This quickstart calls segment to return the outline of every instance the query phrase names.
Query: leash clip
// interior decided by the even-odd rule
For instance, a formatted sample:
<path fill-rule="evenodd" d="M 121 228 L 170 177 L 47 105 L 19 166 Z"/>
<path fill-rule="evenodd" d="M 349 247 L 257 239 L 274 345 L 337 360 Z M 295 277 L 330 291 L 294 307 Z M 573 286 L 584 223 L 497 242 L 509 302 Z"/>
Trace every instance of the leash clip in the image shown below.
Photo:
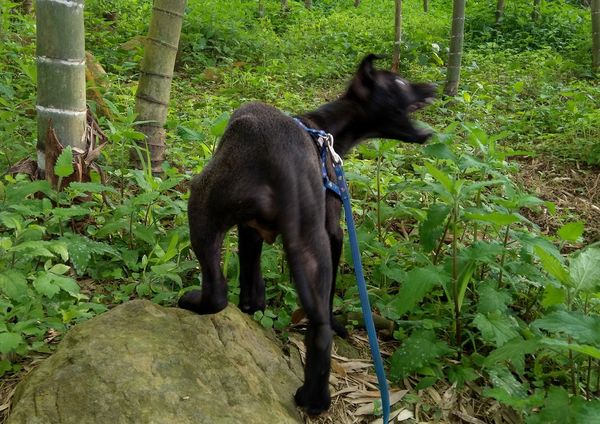
<path fill-rule="evenodd" d="M 324 137 L 319 137 L 319 141 L 321 144 L 321 140 L 322 138 L 322 143 L 324 143 L 329 151 L 332 158 L 332 161 L 337 165 L 342 165 L 343 163 L 342 159 L 337 153 L 334 149 L 333 144 L 334 146 L 334 140 L 333 136 L 329 133 Z"/>

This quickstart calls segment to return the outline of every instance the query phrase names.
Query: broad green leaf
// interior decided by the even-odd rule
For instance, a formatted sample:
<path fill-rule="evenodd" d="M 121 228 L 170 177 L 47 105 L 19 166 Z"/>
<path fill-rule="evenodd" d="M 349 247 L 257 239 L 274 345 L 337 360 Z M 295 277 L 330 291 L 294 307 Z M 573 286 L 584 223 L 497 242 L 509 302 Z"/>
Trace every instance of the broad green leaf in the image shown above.
<path fill-rule="evenodd" d="M 498 311 L 490 314 L 477 314 L 473 322 L 480 330 L 484 339 L 494 343 L 498 348 L 510 340 L 513 339 L 519 335 L 518 331 L 519 327 L 515 319 Z"/>
<path fill-rule="evenodd" d="M 62 275 L 69 271 L 70 269 L 70 267 L 64 264 L 54 264 L 48 271 L 58 275 Z"/>
<path fill-rule="evenodd" d="M 592 346 L 573 343 L 569 343 L 568 341 L 549 338 L 543 338 L 542 343 L 547 346 L 554 347 L 558 347 L 563 349 L 567 349 L 587 355 L 600 360 L 600 349 L 596 347 Z"/>
<path fill-rule="evenodd" d="M 575 222 L 567 223 L 560 228 L 557 233 L 561 239 L 561 240 L 566 241 L 575 242 L 583 235 L 584 229 L 584 225 L 583 221 L 577 221 Z"/>
<path fill-rule="evenodd" d="M 553 333 L 560 333 L 568 335 L 578 342 L 596 345 L 600 345 L 600 317 L 593 315 L 585 316 L 582 312 L 561 310 L 552 312 L 545 316 L 533 322 L 534 327 L 543 329 Z"/>
<path fill-rule="evenodd" d="M 557 258 L 546 251 L 546 250 L 539 246 L 535 246 L 534 250 L 536 254 L 539 258 L 544 269 L 544 270 L 557 279 L 562 283 L 566 285 L 571 285 L 570 277 L 567 271 Z"/>
<path fill-rule="evenodd" d="M 35 257 L 37 256 L 50 258 L 56 256 L 45 246 L 48 246 L 50 242 L 45 242 L 35 240 L 37 241 L 27 241 L 16 245 L 11 247 L 9 251 L 26 255 L 30 257 Z"/>
<path fill-rule="evenodd" d="M 422 268 L 417 268 L 408 272 L 398 294 L 396 296 L 393 301 L 387 304 L 384 308 L 384 314 L 391 319 L 398 319 L 407 312 L 413 309 L 417 303 L 421 301 L 434 287 L 448 280 L 448 276 L 438 267 L 432 266 Z"/>
<path fill-rule="evenodd" d="M 441 203 L 437 203 L 430 206 L 427 212 L 427 217 L 425 221 L 423 221 L 419 227 L 419 233 L 421 244 L 426 252 L 430 252 L 435 248 L 440 237 L 442 237 L 444 230 L 444 224 L 450 212 L 450 208 L 448 205 Z"/>
<path fill-rule="evenodd" d="M 491 223 L 500 226 L 508 225 L 519 221 L 519 217 L 513 214 L 507 213 L 493 212 L 491 213 L 485 214 L 465 213 L 465 217 L 469 219 L 474 220 Z"/>
<path fill-rule="evenodd" d="M 16 333 L 5 332 L 0 334 L 0 354 L 6 354 L 10 352 L 15 350 L 22 342 L 23 344 L 23 339 L 21 335 Z"/>
<path fill-rule="evenodd" d="M 53 278 L 54 283 L 63 290 L 70 294 L 72 296 L 76 296 L 80 292 L 80 288 L 76 281 L 73 278 L 56 275 Z"/>
<path fill-rule="evenodd" d="M 451 352 L 446 343 L 436 339 L 435 334 L 431 331 L 415 331 L 404 343 L 400 348 L 396 350 L 392 356 L 391 361 L 390 378 L 395 381 L 399 381 L 411 374 L 426 366 L 436 363 L 441 357 Z"/>
<path fill-rule="evenodd" d="M 107 192 L 116 193 L 116 190 L 112 187 L 103 184 L 87 182 L 72 182 L 69 186 L 69 190 L 78 193 L 100 193 Z"/>
<path fill-rule="evenodd" d="M 477 291 L 479 296 L 478 307 L 478 311 L 483 314 L 492 313 L 496 311 L 503 312 L 507 311 L 507 305 L 513 300 L 509 291 L 498 289 L 494 284 L 487 283 L 483 284 L 478 284 Z"/>
<path fill-rule="evenodd" d="M 71 175 L 74 171 L 73 164 L 73 156 L 72 149 L 70 146 L 66 146 L 59 156 L 54 167 L 54 173 L 59 177 L 67 177 Z"/>
<path fill-rule="evenodd" d="M 600 400 L 596 399 L 588 401 L 579 396 L 570 396 L 566 389 L 562 387 L 551 386 L 548 392 L 543 408 L 539 408 L 539 413 L 531 416 L 527 419 L 527 424 L 600 424 Z"/>
<path fill-rule="evenodd" d="M 588 248 L 570 260 L 569 272 L 574 285 L 577 290 L 588 292 L 591 292 L 600 290 L 600 248 Z"/>
<path fill-rule="evenodd" d="M 542 300 L 542 306 L 548 308 L 557 305 L 561 305 L 565 303 L 566 299 L 566 291 L 564 287 L 557 287 L 553 285 L 549 284 L 544 288 L 544 292 Z"/>
<path fill-rule="evenodd" d="M 427 145 L 423 149 L 423 153 L 429 156 L 440 159 L 446 159 L 454 161 L 456 160 L 456 156 L 450 149 L 447 144 L 443 143 L 436 143 Z"/>
<path fill-rule="evenodd" d="M 213 136 L 218 137 L 222 136 L 225 131 L 226 128 L 229 121 L 230 117 L 229 113 L 225 112 L 219 116 L 215 121 L 213 121 L 210 131 Z"/>
<path fill-rule="evenodd" d="M 21 301 L 27 298 L 28 294 L 27 283 L 26 276 L 21 272 L 17 270 L 7 270 L 0 273 L 0 293 L 4 293 L 8 298 L 14 301 Z"/>
<path fill-rule="evenodd" d="M 526 387 L 519 381 L 515 377 L 507 367 L 499 367 L 489 370 L 489 377 L 495 389 L 499 389 L 511 398 L 515 399 L 524 400 L 528 395 Z M 485 396 L 490 396 L 492 393 L 484 392 Z"/>
<path fill-rule="evenodd" d="M 540 338 L 524 340 L 521 336 L 517 336 L 493 351 L 484 359 L 484 366 L 489 368 L 494 366 L 501 361 L 510 361 L 513 365 L 518 373 L 522 375 L 525 371 L 525 355 L 534 353 L 543 346 L 540 342 Z"/>
<path fill-rule="evenodd" d="M 432 164 L 426 161 L 425 166 L 430 174 L 445 188 L 447 192 L 453 194 L 456 192 L 455 188 L 455 184 L 447 173 L 437 168 Z"/>
<path fill-rule="evenodd" d="M 43 272 L 34 280 L 33 285 L 37 292 L 49 298 L 53 298 L 60 290 L 60 287 L 54 283 L 53 275 L 48 272 Z"/>

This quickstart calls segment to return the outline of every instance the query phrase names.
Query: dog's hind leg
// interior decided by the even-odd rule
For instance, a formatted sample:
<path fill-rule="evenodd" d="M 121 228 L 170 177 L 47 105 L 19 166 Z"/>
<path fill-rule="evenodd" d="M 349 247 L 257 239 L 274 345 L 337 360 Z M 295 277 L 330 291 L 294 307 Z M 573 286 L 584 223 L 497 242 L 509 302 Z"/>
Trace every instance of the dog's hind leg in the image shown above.
<path fill-rule="evenodd" d="M 329 309 L 332 328 L 339 337 L 348 338 L 348 332 L 343 324 L 339 323 L 333 316 L 333 303 L 335 291 L 335 285 L 337 272 L 342 251 L 343 241 L 343 231 L 337 223 L 336 226 L 333 230 L 328 229 L 328 233 L 331 247 L 332 267 L 332 278 Z"/>
<path fill-rule="evenodd" d="M 333 332 L 331 326 L 330 318 L 331 268 L 331 253 L 328 247 L 329 240 L 321 219 L 314 220 L 292 236 L 284 233 L 284 245 L 300 300 L 308 318 L 308 328 L 305 336 L 306 356 L 305 378 L 303 386 L 299 388 L 295 395 L 296 403 L 301 407 L 305 408 L 309 415 L 316 415 L 328 409 L 331 403 L 328 385 L 330 369 L 330 358 Z"/>
<path fill-rule="evenodd" d="M 219 312 L 227 306 L 227 284 L 220 267 L 221 255 L 221 249 L 225 233 L 215 224 L 211 222 L 204 216 L 195 211 L 190 210 L 190 237 L 193 249 L 200 263 L 202 275 L 201 290 L 192 290 L 185 293 L 178 301 L 178 306 L 184 309 L 190 310 L 199 314 L 210 314 Z"/>
<path fill-rule="evenodd" d="M 239 236 L 238 245 L 239 250 L 240 272 L 239 280 L 240 286 L 240 292 L 239 307 L 244 313 L 252 314 L 257 311 L 265 309 L 265 283 L 261 275 L 260 258 L 263 240 L 258 231 L 246 225 L 238 225 L 238 232 Z"/>

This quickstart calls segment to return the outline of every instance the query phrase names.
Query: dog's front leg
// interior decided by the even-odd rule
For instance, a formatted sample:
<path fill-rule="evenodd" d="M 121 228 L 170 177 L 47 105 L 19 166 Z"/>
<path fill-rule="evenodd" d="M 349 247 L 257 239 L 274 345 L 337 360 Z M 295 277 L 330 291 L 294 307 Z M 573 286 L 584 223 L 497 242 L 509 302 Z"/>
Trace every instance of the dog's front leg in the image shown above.
<path fill-rule="evenodd" d="M 252 314 L 257 311 L 265 309 L 265 283 L 261 275 L 260 258 L 262 248 L 263 240 L 258 231 L 245 225 L 238 225 L 238 231 L 239 237 L 238 241 L 240 268 L 240 274 L 239 278 L 240 290 L 239 308 L 245 313 Z"/>

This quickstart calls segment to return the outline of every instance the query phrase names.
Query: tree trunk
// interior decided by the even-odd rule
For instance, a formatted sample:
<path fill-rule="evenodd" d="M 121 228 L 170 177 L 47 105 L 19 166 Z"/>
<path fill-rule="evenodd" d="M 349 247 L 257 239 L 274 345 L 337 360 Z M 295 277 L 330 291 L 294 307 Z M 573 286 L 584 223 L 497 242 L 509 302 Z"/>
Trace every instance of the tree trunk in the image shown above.
<path fill-rule="evenodd" d="M 312 9 L 312 4 L 313 4 L 312 0 L 305 0 L 305 7 L 308 9 Z"/>
<path fill-rule="evenodd" d="M 539 18 L 540 14 L 540 8 L 541 0 L 533 0 L 533 9 L 531 15 L 532 20 L 536 21 Z"/>
<path fill-rule="evenodd" d="M 186 2 L 186 0 L 154 0 L 153 11 L 149 31 L 146 39 L 144 56 L 141 65 L 141 74 L 138 89 L 136 95 L 136 106 L 137 120 L 146 122 L 138 126 L 138 130 L 146 135 L 146 139 L 138 142 L 138 149 L 132 150 L 131 155 L 132 162 L 138 167 L 150 160 L 150 165 L 153 173 L 160 173 L 165 154 L 165 141 L 166 133 L 164 126 L 167 116 L 172 78 Z"/>
<path fill-rule="evenodd" d="M 497 0 L 496 10 L 495 15 L 495 20 L 496 24 L 498 24 L 503 16 L 505 4 L 505 0 Z"/>
<path fill-rule="evenodd" d="M 28 14 L 32 13 L 33 9 L 33 0 L 22 0 L 21 3 L 21 10 L 23 14 Z"/>
<path fill-rule="evenodd" d="M 395 0 L 395 28 L 394 45 L 392 65 L 392 72 L 398 72 L 399 68 L 400 58 L 400 53 L 402 33 L 402 0 Z"/>
<path fill-rule="evenodd" d="M 428 12 L 428 6 L 429 4 L 428 0 L 423 0 L 423 8 L 424 12 Z"/>
<path fill-rule="evenodd" d="M 261 18 L 263 18 L 265 14 L 265 10 L 263 0 L 259 0 L 258 3 L 258 16 Z"/>
<path fill-rule="evenodd" d="M 593 67 L 592 67 L 594 72 L 600 72 L 600 0 L 592 0 L 591 6 L 592 22 L 592 45 Z"/>
<path fill-rule="evenodd" d="M 360 0 L 355 0 L 354 5 L 355 7 L 359 7 L 360 5 Z"/>
<path fill-rule="evenodd" d="M 37 145 L 38 167 L 43 176 L 46 165 L 45 156 L 49 125 L 53 128 L 58 139 L 61 143 L 83 151 L 86 146 L 85 136 L 86 116 L 85 50 L 84 31 L 84 0 L 37 0 L 36 12 L 37 62 Z"/>
<path fill-rule="evenodd" d="M 451 35 L 450 48 L 447 72 L 447 79 L 444 91 L 445 95 L 453 96 L 457 93 L 460 77 L 461 61 L 462 57 L 464 33 L 465 5 L 466 0 L 453 0 L 453 13 Z"/>
<path fill-rule="evenodd" d="M 281 0 L 281 8 L 283 12 L 287 12 L 288 10 L 288 1 L 286 0 Z"/>

